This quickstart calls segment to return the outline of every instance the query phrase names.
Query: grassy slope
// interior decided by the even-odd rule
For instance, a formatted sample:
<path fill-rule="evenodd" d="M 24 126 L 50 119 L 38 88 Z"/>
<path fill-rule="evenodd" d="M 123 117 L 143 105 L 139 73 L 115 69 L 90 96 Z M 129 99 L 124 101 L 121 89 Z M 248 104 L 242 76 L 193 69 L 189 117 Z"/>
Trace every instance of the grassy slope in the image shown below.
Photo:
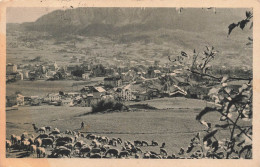
<path fill-rule="evenodd" d="M 201 109 L 207 106 L 213 106 L 214 104 L 201 100 L 195 99 L 189 99 L 182 97 L 176 97 L 174 98 L 162 98 L 150 100 L 138 102 L 127 102 L 126 104 L 132 105 L 137 104 L 147 104 L 150 106 L 154 107 L 158 109 L 179 109 Z"/>
<path fill-rule="evenodd" d="M 62 132 L 67 129 L 72 130 L 79 130 L 80 124 L 83 120 L 87 128 L 81 132 L 89 132 L 110 137 L 119 137 L 123 139 L 132 141 L 137 140 L 146 140 L 150 143 L 152 139 L 157 141 L 160 143 L 165 142 L 168 153 L 177 153 L 181 147 L 187 147 L 192 137 L 199 131 L 206 128 L 204 126 L 198 123 L 195 119 L 195 115 L 199 112 L 192 109 L 182 110 L 173 109 L 160 111 L 154 110 L 142 110 L 138 112 L 128 112 L 104 114 L 97 114 L 78 117 L 82 113 L 90 111 L 90 108 L 78 108 L 47 106 L 42 106 L 38 107 L 20 107 L 19 110 L 9 111 L 6 112 L 6 125 L 7 129 L 6 134 L 9 139 L 11 134 L 21 135 L 25 131 L 29 133 L 34 133 L 31 123 L 36 123 L 37 126 L 44 126 L 48 125 L 59 128 Z M 219 116 L 218 114 L 213 112 L 203 118 L 203 119 L 214 124 Z M 143 147 L 143 151 L 150 150 L 159 152 L 159 147 Z M 227 131 L 217 132 L 221 136 L 226 136 Z M 11 156 L 16 156 L 12 154 Z"/>
<path fill-rule="evenodd" d="M 123 51 L 127 54 L 119 54 L 127 59 L 134 60 L 144 59 L 149 60 L 159 60 L 163 63 L 169 62 L 167 56 L 163 56 L 163 53 L 168 50 L 170 51 L 172 57 L 179 55 L 182 50 L 190 54 L 192 54 L 194 48 L 200 53 L 205 49 L 204 45 L 212 45 L 219 51 L 218 55 L 214 61 L 214 65 L 218 65 L 241 66 L 241 65 L 252 66 L 252 49 L 245 45 L 248 42 L 246 37 L 250 36 L 250 33 L 245 33 L 240 30 L 234 30 L 234 33 L 228 38 L 226 37 L 227 33 L 211 32 L 206 33 L 190 32 L 182 30 L 159 29 L 155 31 L 139 32 L 130 33 L 120 36 L 115 39 L 111 39 L 104 37 L 84 37 L 84 40 L 76 43 L 77 50 L 85 50 L 90 52 L 89 54 L 73 53 L 59 53 L 56 51 L 66 47 L 63 45 L 55 45 L 53 40 L 42 40 L 42 49 L 23 48 L 9 48 L 7 44 L 7 62 L 17 63 L 21 63 L 25 56 L 31 59 L 37 56 L 43 57 L 48 61 L 55 61 L 59 64 L 65 64 L 70 62 L 70 57 L 75 56 L 81 57 L 82 56 L 91 57 L 99 55 L 100 58 L 107 62 L 114 63 L 111 59 L 114 56 Z M 11 37 L 7 37 L 7 41 L 12 41 Z M 147 43 L 143 42 L 145 41 L 150 41 Z M 141 37 L 145 35 L 145 38 Z M 67 57 L 63 56 L 67 55 Z"/>
<path fill-rule="evenodd" d="M 72 80 L 56 81 L 46 81 L 42 80 L 34 81 L 30 81 L 22 80 L 24 81 L 19 81 L 12 83 L 6 85 L 6 95 L 8 96 L 15 93 L 16 91 L 20 91 L 24 96 L 38 96 L 43 97 L 47 95 L 49 93 L 57 93 L 60 91 L 71 92 L 75 91 L 79 91 L 84 85 L 74 86 L 72 88 L 72 84 L 75 83 L 79 83 L 77 84 L 88 82 L 86 81 L 76 81 Z M 90 84 L 97 83 L 103 81 L 103 79 L 102 77 L 92 78 Z"/>

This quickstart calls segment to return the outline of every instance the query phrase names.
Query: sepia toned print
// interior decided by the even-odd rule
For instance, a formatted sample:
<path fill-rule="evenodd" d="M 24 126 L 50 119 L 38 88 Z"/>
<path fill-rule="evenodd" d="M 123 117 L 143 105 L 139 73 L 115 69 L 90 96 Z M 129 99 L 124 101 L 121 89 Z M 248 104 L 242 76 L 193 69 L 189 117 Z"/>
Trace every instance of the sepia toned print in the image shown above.
<path fill-rule="evenodd" d="M 73 8 L 68 9 L 56 8 L 17 8 L 8 7 L 6 13 L 7 18 L 6 29 L 6 158 L 90 158 L 163 159 L 252 159 L 252 126 L 253 38 L 253 10 L 248 8 L 217 8 L 213 7 L 203 8 L 118 8 Z"/>

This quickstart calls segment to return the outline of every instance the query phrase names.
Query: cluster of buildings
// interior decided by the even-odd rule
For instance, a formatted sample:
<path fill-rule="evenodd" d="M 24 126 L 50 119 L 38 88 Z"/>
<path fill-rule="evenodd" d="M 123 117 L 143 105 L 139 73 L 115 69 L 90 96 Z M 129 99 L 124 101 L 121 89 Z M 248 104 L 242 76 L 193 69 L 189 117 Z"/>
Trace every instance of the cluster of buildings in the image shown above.
<path fill-rule="evenodd" d="M 39 65 L 23 64 L 25 65 L 7 64 L 6 71 L 7 82 L 11 78 L 17 80 L 26 80 L 24 79 L 32 80 L 53 78 L 56 79 L 74 79 L 89 80 L 96 77 L 103 77 L 103 81 L 95 85 L 83 85 L 79 91 L 75 92 L 56 92 L 47 94 L 45 97 L 37 97 L 39 96 L 28 97 L 18 94 L 6 97 L 6 102 L 7 106 L 11 106 L 16 105 L 20 106 L 25 105 L 41 105 L 43 104 L 61 106 L 74 106 L 89 107 L 103 99 L 109 99 L 123 102 L 126 101 L 141 101 L 165 97 L 189 96 L 190 91 L 187 91 L 187 82 L 185 79 L 186 74 L 179 67 L 170 67 L 160 66 L 158 61 L 150 62 L 149 61 L 149 66 L 139 65 L 133 66 L 119 66 L 121 67 L 110 65 L 110 66 L 99 64 L 98 60 L 92 60 L 88 62 L 84 61 L 80 64 L 69 63 L 68 65 L 59 66 L 56 62 L 48 63 L 43 63 Z M 166 76 L 171 77 L 175 81 L 169 84 L 169 82 L 163 83 L 161 78 Z M 77 58 L 74 56 L 73 60 Z"/>
<path fill-rule="evenodd" d="M 183 89 L 176 85 L 172 85 L 168 90 L 163 89 L 163 85 L 160 85 L 160 80 L 157 78 L 147 79 L 137 73 L 135 79 L 130 81 L 125 79 L 119 76 L 105 77 L 102 84 L 92 86 L 88 85 L 83 86 L 78 92 L 61 92 L 63 91 L 48 94 L 44 97 L 33 96 L 29 97 L 24 96 L 21 94 L 17 94 L 10 96 L 6 96 L 6 106 L 12 106 L 16 105 L 20 106 L 27 105 L 32 105 L 32 106 L 45 104 L 49 105 L 64 106 L 72 106 L 89 107 L 97 103 L 102 100 L 114 100 L 122 102 L 127 101 L 141 101 L 148 100 L 156 98 L 178 96 L 186 96 L 187 92 Z M 151 82 L 157 83 L 153 85 L 149 84 Z M 128 74 L 133 74 L 130 70 Z"/>

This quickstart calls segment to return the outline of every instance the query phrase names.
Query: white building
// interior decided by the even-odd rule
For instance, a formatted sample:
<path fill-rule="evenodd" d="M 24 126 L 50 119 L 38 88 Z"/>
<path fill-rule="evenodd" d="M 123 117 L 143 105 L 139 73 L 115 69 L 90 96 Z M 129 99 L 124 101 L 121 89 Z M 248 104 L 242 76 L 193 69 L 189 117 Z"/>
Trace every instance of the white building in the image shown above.
<path fill-rule="evenodd" d="M 60 93 L 51 93 L 47 95 L 44 99 L 44 101 L 48 102 L 53 101 L 51 102 L 56 101 L 60 101 L 61 99 L 61 95 L 58 94 Z"/>
<path fill-rule="evenodd" d="M 123 87 L 119 88 L 115 88 L 115 94 L 116 94 L 115 96 L 117 97 L 114 97 L 120 100 L 127 101 L 135 100 L 136 98 L 136 96 L 132 93 L 134 92 L 131 87 L 131 84 L 127 85 Z"/>
<path fill-rule="evenodd" d="M 88 80 L 89 78 L 90 73 L 89 75 L 89 73 L 85 73 L 83 74 L 82 75 L 82 79 L 84 80 Z"/>

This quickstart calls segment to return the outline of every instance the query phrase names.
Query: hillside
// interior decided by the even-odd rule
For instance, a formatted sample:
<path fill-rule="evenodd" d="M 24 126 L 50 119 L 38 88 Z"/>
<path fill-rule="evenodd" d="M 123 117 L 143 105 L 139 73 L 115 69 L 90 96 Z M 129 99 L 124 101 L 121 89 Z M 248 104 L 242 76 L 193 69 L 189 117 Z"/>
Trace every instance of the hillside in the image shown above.
<path fill-rule="evenodd" d="M 54 11 L 41 17 L 34 22 L 15 25 L 7 24 L 7 35 L 15 31 L 19 30 L 28 34 L 37 34 L 37 39 L 47 40 L 43 44 L 51 40 L 56 42 L 67 40 L 65 41 L 75 40 L 75 36 L 80 36 L 83 40 L 79 41 L 79 46 L 83 47 L 87 43 L 92 39 L 99 41 L 99 37 L 104 38 L 109 41 L 101 47 L 110 48 L 117 44 L 122 45 L 126 44 L 135 46 L 134 48 L 128 47 L 123 49 L 129 50 L 132 60 L 143 56 L 148 55 L 146 58 L 159 59 L 167 61 L 167 57 L 162 54 L 165 50 L 169 50 L 174 55 L 179 54 L 182 49 L 189 53 L 195 48 L 201 51 L 205 45 L 214 45 L 216 49 L 220 51 L 220 55 L 215 64 L 238 66 L 243 65 L 252 66 L 252 56 L 252 50 L 246 46 L 248 36 L 252 36 L 252 31 L 247 28 L 242 31 L 236 28 L 228 39 L 227 36 L 228 25 L 244 18 L 246 9 L 218 9 L 216 14 L 212 11 L 207 11 L 201 8 L 195 9 L 186 9 L 180 14 L 173 8 L 75 8 L 77 9 L 60 10 Z M 53 39 L 47 39 L 41 36 L 42 32 L 49 34 Z M 117 53 L 110 52 L 109 57 Z M 157 52 L 155 48 L 159 48 L 162 50 Z M 7 38 L 10 42 L 13 38 Z M 149 53 L 138 54 L 143 52 Z"/>

